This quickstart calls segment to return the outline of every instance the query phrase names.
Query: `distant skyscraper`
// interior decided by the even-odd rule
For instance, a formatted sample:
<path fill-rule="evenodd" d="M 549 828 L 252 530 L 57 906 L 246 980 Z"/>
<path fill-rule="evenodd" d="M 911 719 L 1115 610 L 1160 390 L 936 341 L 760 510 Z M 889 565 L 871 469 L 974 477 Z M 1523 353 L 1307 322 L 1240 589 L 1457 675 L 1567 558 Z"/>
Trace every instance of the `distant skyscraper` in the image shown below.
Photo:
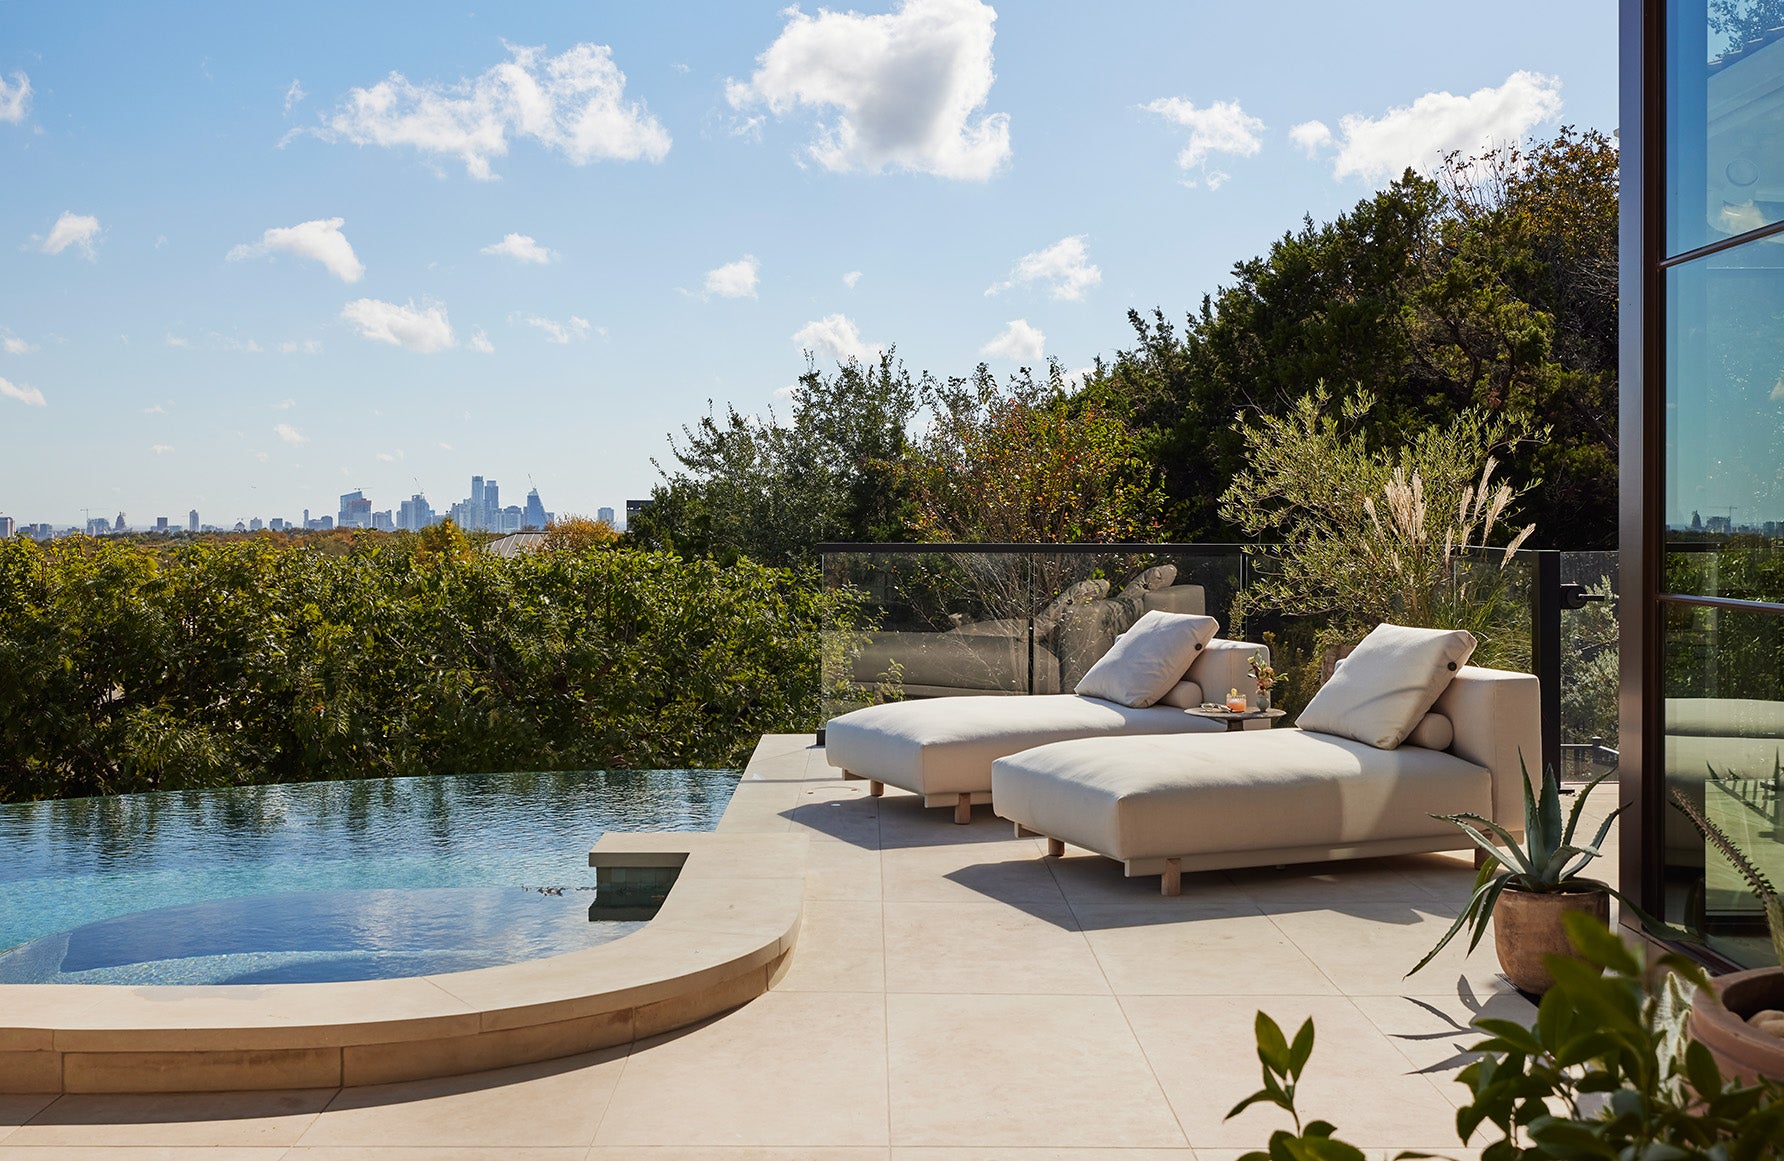
<path fill-rule="evenodd" d="M 121 510 L 117 515 L 113 529 L 114 533 L 123 533 L 127 531 L 127 526 L 125 514 Z"/>
<path fill-rule="evenodd" d="M 11 538 L 15 533 L 15 519 L 9 516 L 0 516 L 0 539 Z"/>
<path fill-rule="evenodd" d="M 274 532 L 282 532 L 286 530 L 287 526 L 287 522 L 282 518 L 275 517 L 268 521 L 268 528 Z"/>
<path fill-rule="evenodd" d="M 197 533 L 200 528 L 199 513 L 195 508 L 189 511 L 188 518 L 188 531 L 191 533 Z"/>
<path fill-rule="evenodd" d="M 264 523 L 261 517 L 256 516 L 248 521 L 248 530 L 257 532 L 264 528 Z"/>
<path fill-rule="evenodd" d="M 486 511 L 492 513 L 499 511 L 501 506 L 499 499 L 499 484 L 492 478 L 485 481 L 483 496 L 483 503 Z"/>
<path fill-rule="evenodd" d="M 375 530 L 388 532 L 396 530 L 392 510 L 372 512 L 370 526 Z"/>
<path fill-rule="evenodd" d="M 336 522 L 339 527 L 367 528 L 371 526 L 372 504 L 363 494 L 361 489 L 340 496 L 339 514 Z"/>
<path fill-rule="evenodd" d="M 597 519 L 611 526 L 615 526 L 615 510 L 611 507 L 600 507 L 597 511 Z"/>
<path fill-rule="evenodd" d="M 159 534 L 166 534 L 169 530 L 169 518 L 165 516 L 158 516 L 156 520 L 156 532 Z"/>
<path fill-rule="evenodd" d="M 543 507 L 538 491 L 535 486 L 528 494 L 522 521 L 523 527 L 542 529 L 546 527 L 550 519 Z"/>
<path fill-rule="evenodd" d="M 400 502 L 397 520 L 397 527 L 407 531 L 419 531 L 436 523 L 437 515 L 428 503 L 424 495 L 418 492 L 411 499 Z"/>
<path fill-rule="evenodd" d="M 626 528 L 630 528 L 636 516 L 649 507 L 654 502 L 650 499 L 626 500 Z"/>

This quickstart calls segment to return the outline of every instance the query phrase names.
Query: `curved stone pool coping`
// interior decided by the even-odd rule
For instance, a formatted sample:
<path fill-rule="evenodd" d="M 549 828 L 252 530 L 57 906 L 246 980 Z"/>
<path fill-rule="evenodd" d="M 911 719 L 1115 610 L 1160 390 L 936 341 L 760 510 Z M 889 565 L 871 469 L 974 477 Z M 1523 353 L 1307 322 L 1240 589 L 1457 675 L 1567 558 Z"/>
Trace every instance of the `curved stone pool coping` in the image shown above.
<path fill-rule="evenodd" d="M 412 978 L 338 983 L 216 986 L 0 985 L 0 1093 L 252 1090 L 354 1086 L 466 1073 L 586 1052 L 666 1032 L 743 1004 L 766 991 L 783 971 L 797 938 L 803 902 L 805 836 L 785 833 L 724 833 L 604 835 L 590 854 L 591 865 L 676 865 L 681 872 L 658 914 L 637 932 L 585 951 L 487 969 Z"/>

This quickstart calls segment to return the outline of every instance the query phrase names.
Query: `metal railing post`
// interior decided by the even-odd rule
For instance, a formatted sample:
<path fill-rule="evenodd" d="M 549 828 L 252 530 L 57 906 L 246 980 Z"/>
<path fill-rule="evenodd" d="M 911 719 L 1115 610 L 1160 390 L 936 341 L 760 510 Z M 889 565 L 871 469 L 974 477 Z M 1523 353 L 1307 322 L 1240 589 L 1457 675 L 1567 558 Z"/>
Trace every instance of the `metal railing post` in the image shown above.
<path fill-rule="evenodd" d="M 1544 768 L 1553 767 L 1559 776 L 1561 753 L 1561 618 L 1562 609 L 1559 550 L 1550 549 L 1533 551 L 1535 565 L 1532 592 L 1532 668 L 1539 680 L 1542 760 Z"/>

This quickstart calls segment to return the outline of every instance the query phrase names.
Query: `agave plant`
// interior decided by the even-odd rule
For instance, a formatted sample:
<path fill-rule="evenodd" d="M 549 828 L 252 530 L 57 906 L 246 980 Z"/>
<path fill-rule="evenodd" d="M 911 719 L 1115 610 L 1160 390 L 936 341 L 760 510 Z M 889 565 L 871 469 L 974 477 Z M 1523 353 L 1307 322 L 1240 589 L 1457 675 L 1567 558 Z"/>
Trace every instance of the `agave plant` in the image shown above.
<path fill-rule="evenodd" d="M 1763 906 L 1774 954 L 1784 967 L 1784 901 L 1773 884 L 1745 852 L 1739 849 L 1724 830 L 1712 821 L 1675 786 L 1668 791 L 1672 804 L 1680 810 L 1708 843 L 1723 855 L 1742 877 Z M 1712 780 L 1720 777 L 1711 769 Z"/>
<path fill-rule="evenodd" d="M 1552 767 L 1545 768 L 1540 793 L 1532 793 L 1526 765 L 1520 755 L 1525 811 L 1525 838 L 1521 845 L 1504 827 L 1487 818 L 1469 813 L 1431 816 L 1458 826 L 1488 857 L 1477 875 L 1468 905 L 1428 954 L 1407 975 L 1413 974 L 1428 964 L 1465 927 L 1472 931 L 1468 951 L 1473 951 L 1482 938 L 1500 895 L 1509 888 L 1537 894 L 1597 890 L 1608 892 L 1630 907 L 1635 906 L 1611 885 L 1579 874 L 1596 857 L 1615 820 L 1625 807 L 1610 812 L 1590 844 L 1576 844 L 1575 835 L 1588 795 L 1613 772 L 1599 775 L 1578 792 L 1571 812 L 1563 823 L 1559 780 Z"/>

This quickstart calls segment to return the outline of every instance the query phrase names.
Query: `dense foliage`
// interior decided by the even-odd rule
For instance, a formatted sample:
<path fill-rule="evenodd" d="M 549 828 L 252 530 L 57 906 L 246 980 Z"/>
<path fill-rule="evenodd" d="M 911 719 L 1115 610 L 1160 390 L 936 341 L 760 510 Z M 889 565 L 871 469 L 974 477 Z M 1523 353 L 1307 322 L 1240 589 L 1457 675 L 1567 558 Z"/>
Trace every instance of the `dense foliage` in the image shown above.
<path fill-rule="evenodd" d="M 818 720 L 818 626 L 850 624 L 849 597 L 821 592 L 810 578 L 741 561 L 728 567 L 662 553 L 595 548 L 496 557 L 478 550 L 448 525 L 417 535 L 361 534 L 336 553 L 275 545 L 269 538 L 197 543 L 161 550 L 125 541 L 66 538 L 43 546 L 19 537 L 0 545 L 0 800 L 274 781 L 522 769 L 647 768 L 735 765 L 763 732 L 812 729 Z"/>

